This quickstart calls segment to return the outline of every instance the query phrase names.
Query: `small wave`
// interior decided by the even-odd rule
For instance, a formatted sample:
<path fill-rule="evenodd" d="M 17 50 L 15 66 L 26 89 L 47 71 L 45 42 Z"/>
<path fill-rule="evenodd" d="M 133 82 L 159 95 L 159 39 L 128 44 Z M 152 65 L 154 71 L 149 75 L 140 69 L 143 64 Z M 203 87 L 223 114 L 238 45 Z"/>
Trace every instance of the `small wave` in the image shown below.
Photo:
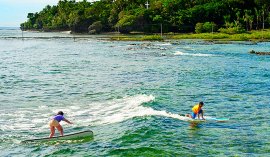
<path fill-rule="evenodd" d="M 130 96 L 119 99 L 117 99 L 101 102 L 95 102 L 88 105 L 78 104 L 67 106 L 56 107 L 50 108 L 44 106 L 33 109 L 29 109 L 18 111 L 14 113 L 0 114 L 0 118 L 6 118 L 1 122 L 0 120 L 1 125 L 0 130 L 5 131 L 11 130 L 24 131 L 29 131 L 30 128 L 32 132 L 41 132 L 48 131 L 48 123 L 52 115 L 57 111 L 61 110 L 65 113 L 65 117 L 75 124 L 68 127 L 76 127 L 104 125 L 109 124 L 121 122 L 135 117 L 154 116 L 161 116 L 179 119 L 180 120 L 187 120 L 187 117 L 182 116 L 164 111 L 153 110 L 153 108 L 144 106 L 143 104 L 156 100 L 153 95 L 136 95 L 134 96 Z M 69 124 L 62 123 L 63 127 L 64 126 Z M 14 118 L 17 121 L 13 121 Z M 10 125 L 11 122 L 14 125 Z"/>
<path fill-rule="evenodd" d="M 160 116 L 172 118 L 181 120 L 186 121 L 190 119 L 187 117 L 172 113 L 165 111 L 160 111 L 149 108 L 149 110 L 145 112 L 145 116 Z"/>
<path fill-rule="evenodd" d="M 173 44 L 169 43 L 159 43 L 161 44 L 157 44 L 155 45 L 164 46 L 171 46 Z"/>
<path fill-rule="evenodd" d="M 59 33 L 67 34 L 71 34 L 71 31 L 62 31 Z"/>
<path fill-rule="evenodd" d="M 153 101 L 154 101 L 155 97 L 151 95 L 135 95 L 137 96 L 132 96 L 123 98 L 100 103 L 94 103 L 89 105 L 87 110 L 87 108 L 86 108 L 75 111 L 74 112 L 75 107 L 71 107 L 73 111 L 71 116 L 73 116 L 75 119 L 83 119 L 81 120 L 76 120 L 76 123 L 80 123 L 80 125 L 88 124 L 95 125 L 99 125 L 110 124 L 124 121 L 135 117 L 154 116 L 162 116 L 174 118 L 181 120 L 187 120 L 187 117 L 182 116 L 164 111 L 159 111 L 154 109 L 150 107 L 146 107 L 141 104 Z M 86 117 L 84 118 L 80 117 L 84 115 Z M 76 118 L 75 118 L 77 116 L 82 118 Z"/>
<path fill-rule="evenodd" d="M 110 100 L 105 102 L 93 103 L 83 107 L 78 108 L 74 106 L 70 106 L 69 109 L 64 110 L 69 114 L 68 116 L 75 121 L 76 125 L 83 126 L 87 126 L 91 125 L 93 126 L 110 124 L 114 123 L 118 123 L 135 117 L 156 116 L 160 116 L 177 119 L 179 120 L 186 121 L 190 120 L 190 118 L 178 114 L 172 113 L 162 110 L 163 111 L 156 110 L 150 107 L 147 107 L 142 104 L 150 102 L 155 101 L 155 97 L 152 95 L 137 95 L 135 96 L 130 96 L 119 99 Z"/>
<path fill-rule="evenodd" d="M 185 55 L 186 53 L 179 51 L 177 51 L 173 54 L 176 55 Z"/>
<path fill-rule="evenodd" d="M 196 54 L 186 53 L 179 51 L 177 51 L 173 54 L 176 56 L 180 55 L 185 56 L 193 56 L 204 57 L 215 56 L 217 55 L 210 54 L 206 54 L 198 53 Z"/>
<path fill-rule="evenodd" d="M 84 119 L 78 122 L 82 124 L 84 123 L 87 124 L 98 125 L 115 123 L 123 121 L 137 116 L 142 116 L 146 114 L 142 113 L 147 107 L 142 106 L 143 103 L 152 102 L 155 98 L 155 97 L 151 95 L 137 95 L 135 96 L 125 97 L 121 99 L 109 100 L 111 101 L 96 103 L 89 104 L 88 109 L 87 108 L 78 110 L 79 111 L 73 111 L 71 116 L 79 116 L 83 115 L 88 116 L 88 119 Z"/>

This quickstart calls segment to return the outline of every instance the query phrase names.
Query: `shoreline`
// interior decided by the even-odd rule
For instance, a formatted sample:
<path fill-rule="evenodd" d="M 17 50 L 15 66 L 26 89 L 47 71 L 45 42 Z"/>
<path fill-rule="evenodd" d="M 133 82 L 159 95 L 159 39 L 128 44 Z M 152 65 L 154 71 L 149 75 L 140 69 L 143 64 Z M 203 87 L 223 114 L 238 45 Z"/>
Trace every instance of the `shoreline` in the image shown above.
<path fill-rule="evenodd" d="M 244 33 L 238 34 L 228 34 L 215 32 L 213 33 L 202 33 L 198 34 L 194 33 L 166 33 L 162 34 L 162 35 L 157 33 L 153 34 L 148 34 L 141 32 L 134 32 L 127 34 L 122 34 L 118 32 L 105 32 L 98 34 L 78 33 L 74 33 L 73 34 L 71 30 L 55 30 L 51 31 L 37 30 L 25 30 L 22 32 L 28 32 L 51 33 L 60 33 L 70 35 L 74 35 L 72 36 L 68 36 L 38 37 L 2 37 L 5 38 L 41 38 L 39 39 L 45 38 L 43 39 L 52 38 L 74 38 L 72 39 L 81 38 L 91 38 L 100 36 L 104 36 L 101 38 L 107 38 L 108 40 L 115 41 L 154 41 L 177 40 L 184 40 L 188 39 L 193 40 L 200 40 L 209 41 L 220 42 L 224 43 L 234 41 L 238 41 L 261 42 L 269 42 L 270 40 L 270 29 L 267 29 L 263 31 L 252 31 Z"/>

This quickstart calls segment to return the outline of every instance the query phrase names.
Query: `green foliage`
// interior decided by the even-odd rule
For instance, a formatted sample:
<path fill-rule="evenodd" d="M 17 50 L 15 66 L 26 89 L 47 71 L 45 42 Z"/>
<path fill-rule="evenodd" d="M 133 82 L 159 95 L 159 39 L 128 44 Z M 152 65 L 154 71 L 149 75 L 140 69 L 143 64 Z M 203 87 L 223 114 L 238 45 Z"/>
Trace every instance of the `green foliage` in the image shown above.
<path fill-rule="evenodd" d="M 90 25 L 88 29 L 90 34 L 102 33 L 101 32 L 102 28 L 102 24 L 101 21 L 96 21 L 98 22 L 95 22 L 91 25 Z"/>
<path fill-rule="evenodd" d="M 217 27 L 218 26 L 214 23 L 207 22 L 203 23 L 197 23 L 195 27 L 195 32 L 198 33 L 206 33 L 215 32 Z"/>
<path fill-rule="evenodd" d="M 218 31 L 222 33 L 229 34 L 238 34 L 246 32 L 245 29 L 244 29 L 240 27 L 232 27 L 228 28 L 220 28 Z"/>
<path fill-rule="evenodd" d="M 25 30 L 31 29 L 44 30 L 71 30 L 74 32 L 89 32 L 89 26 L 98 21 L 102 26 L 102 30 L 90 29 L 90 31 L 94 30 L 98 31 L 114 31 L 117 27 L 122 33 L 127 33 L 131 31 L 142 31 L 148 33 L 152 33 L 160 31 L 160 24 L 163 24 L 163 32 L 194 32 L 199 33 L 216 31 L 218 29 L 222 32 L 231 34 L 243 32 L 242 27 L 249 31 L 255 29 L 261 29 L 265 26 L 269 25 L 270 21 L 269 15 L 269 11 L 270 0 L 253 0 L 249 1 L 239 0 L 229 0 L 225 1 L 217 0 L 196 0 L 192 1 L 188 0 L 149 0 L 149 8 L 147 9 L 145 5 L 146 0 L 103 0 L 94 2 L 69 0 L 60 0 L 56 6 L 45 6 L 44 9 L 37 13 L 29 13 L 27 16 L 28 20 L 21 24 L 21 28 Z M 220 28 L 224 26 L 227 29 Z M 211 25 L 214 23 L 219 25 Z"/>
<path fill-rule="evenodd" d="M 163 37 L 159 35 L 153 35 L 149 36 L 143 36 L 142 40 L 147 40 L 151 41 L 156 40 L 158 41 L 163 40 Z"/>
<path fill-rule="evenodd" d="M 128 41 L 161 41 L 165 39 L 159 35 L 145 35 L 143 36 L 117 36 L 111 37 L 111 40 L 115 40 Z"/>
<path fill-rule="evenodd" d="M 203 27 L 203 23 L 197 23 L 195 27 L 195 32 L 198 33 L 203 33 L 204 31 Z"/>
<path fill-rule="evenodd" d="M 216 24 L 212 22 L 213 23 L 207 22 L 206 21 L 203 25 L 204 32 L 209 32 L 207 33 L 211 32 L 215 32 L 217 27 L 217 25 Z"/>
<path fill-rule="evenodd" d="M 172 36 L 170 37 L 173 39 L 197 39 L 214 40 L 218 40 L 241 41 L 245 41 L 250 40 L 248 41 L 255 40 L 262 40 L 260 41 L 268 40 L 266 41 L 270 40 L 270 30 L 266 30 L 264 31 L 252 31 L 248 33 L 236 34 L 215 33 L 210 33 L 192 34 L 180 34 Z"/>
<path fill-rule="evenodd" d="M 156 15 L 153 17 L 153 21 L 156 22 L 162 22 L 163 18 L 162 19 L 161 15 Z"/>
<path fill-rule="evenodd" d="M 231 35 L 231 40 L 238 41 L 245 41 L 249 40 L 249 38 L 247 34 L 236 34 L 232 36 Z"/>
<path fill-rule="evenodd" d="M 121 32 L 126 33 L 128 33 L 132 30 L 133 26 L 134 22 L 135 24 L 136 17 L 133 15 L 124 15 L 120 17 L 120 19 L 116 25 L 116 27 L 119 27 L 120 31 Z"/>

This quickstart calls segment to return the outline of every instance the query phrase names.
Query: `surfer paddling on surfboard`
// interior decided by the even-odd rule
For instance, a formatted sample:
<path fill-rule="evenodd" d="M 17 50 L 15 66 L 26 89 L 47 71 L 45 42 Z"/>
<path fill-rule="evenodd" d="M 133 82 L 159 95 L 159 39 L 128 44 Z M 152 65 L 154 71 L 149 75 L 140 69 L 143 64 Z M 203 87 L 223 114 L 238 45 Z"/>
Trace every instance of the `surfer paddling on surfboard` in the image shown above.
<path fill-rule="evenodd" d="M 199 104 L 196 104 L 192 109 L 192 114 L 187 114 L 186 116 L 190 118 L 195 119 L 197 115 L 198 117 L 198 119 L 200 119 L 200 115 L 202 119 L 205 120 L 203 116 L 203 110 L 201 108 L 203 107 L 204 103 L 203 102 L 199 102 Z"/>
<path fill-rule="evenodd" d="M 60 120 L 61 122 L 62 120 L 70 124 L 74 124 L 73 123 L 66 119 L 65 119 L 63 115 L 65 114 L 61 111 L 60 111 L 56 114 L 58 115 L 53 116 L 49 123 L 50 129 L 51 132 L 49 138 L 50 136 L 50 138 L 54 136 L 55 132 L 55 128 L 58 128 L 56 129 L 60 132 L 61 136 L 65 135 L 63 133 L 63 128 L 60 124 Z"/>

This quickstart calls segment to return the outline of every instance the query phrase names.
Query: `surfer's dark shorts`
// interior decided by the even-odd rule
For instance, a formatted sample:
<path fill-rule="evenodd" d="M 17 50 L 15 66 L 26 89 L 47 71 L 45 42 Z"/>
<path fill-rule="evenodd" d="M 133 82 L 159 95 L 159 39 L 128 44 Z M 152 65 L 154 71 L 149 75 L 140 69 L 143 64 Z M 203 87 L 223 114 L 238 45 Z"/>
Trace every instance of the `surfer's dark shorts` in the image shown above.
<path fill-rule="evenodd" d="M 193 111 L 191 115 L 193 120 L 194 119 L 195 119 L 197 115 L 197 114 L 196 115 Z M 202 112 L 202 110 L 201 110 L 197 113 L 199 114 L 203 113 Z"/>

